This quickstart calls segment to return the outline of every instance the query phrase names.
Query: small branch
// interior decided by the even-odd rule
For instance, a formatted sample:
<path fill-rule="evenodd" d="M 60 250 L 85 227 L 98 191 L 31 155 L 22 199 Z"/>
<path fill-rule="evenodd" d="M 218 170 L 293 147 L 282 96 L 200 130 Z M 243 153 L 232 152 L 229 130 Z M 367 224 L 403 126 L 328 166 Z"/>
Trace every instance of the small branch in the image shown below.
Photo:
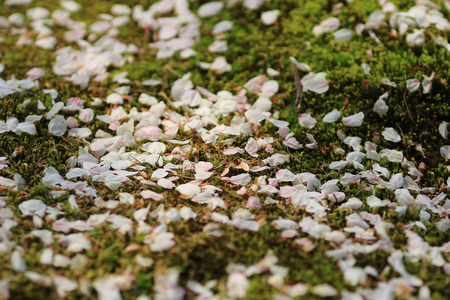
<path fill-rule="evenodd" d="M 409 107 L 406 100 L 406 93 L 407 89 L 406 88 L 403 96 L 403 99 L 406 106 L 407 111 L 411 119 L 414 123 L 415 124 L 417 125 L 409 109 Z"/>
<path fill-rule="evenodd" d="M 148 24 L 146 27 L 145 25 L 144 39 L 143 43 L 143 47 L 149 43 L 149 39 L 151 28 L 150 24 L 149 26 Z"/>
<path fill-rule="evenodd" d="M 399 129 L 401 133 L 402 138 L 407 152 L 408 158 L 409 156 L 409 150 L 407 142 L 405 138 L 402 130 L 400 126 L 398 125 L 400 124 L 395 123 L 395 124 Z"/>
<path fill-rule="evenodd" d="M 161 96 L 167 101 L 167 104 L 171 105 L 172 103 L 171 99 L 169 98 L 165 92 L 162 91 L 157 94 Z"/>
<path fill-rule="evenodd" d="M 293 63 L 291 66 L 292 71 L 294 75 L 295 81 L 295 86 L 297 90 L 297 93 L 295 102 L 297 113 L 300 114 L 300 112 L 302 101 L 303 95 L 302 90 L 302 86 L 298 72 L 298 71 L 295 65 Z"/>

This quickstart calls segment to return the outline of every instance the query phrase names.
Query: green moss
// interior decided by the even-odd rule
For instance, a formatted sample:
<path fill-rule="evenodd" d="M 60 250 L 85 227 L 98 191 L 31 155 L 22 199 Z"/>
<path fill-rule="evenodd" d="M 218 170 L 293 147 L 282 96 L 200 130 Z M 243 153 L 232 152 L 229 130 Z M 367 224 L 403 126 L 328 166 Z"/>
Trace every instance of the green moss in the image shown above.
<path fill-rule="evenodd" d="M 273 145 L 279 153 L 291 155 L 291 163 L 283 165 L 294 173 L 309 172 L 317 174 L 322 183 L 354 170 L 350 167 L 338 172 L 328 170 L 328 164 L 342 158 L 333 152 L 333 146 L 339 144 L 348 152 L 353 150 L 339 141 L 337 131 L 376 143 L 379 148 L 396 148 L 417 165 L 422 162 L 426 165 L 420 185 L 439 189 L 444 180 L 450 176 L 446 161 L 439 155 L 439 149 L 447 142 L 438 135 L 437 128 L 441 120 L 450 120 L 449 85 L 450 63 L 446 49 L 434 46 L 429 35 L 424 48 L 410 48 L 403 39 L 390 38 L 389 27 L 383 27 L 376 33 L 384 45 L 379 45 L 365 35 L 354 35 L 350 42 L 337 43 L 331 33 L 315 37 L 312 33 L 312 27 L 330 16 L 339 17 L 343 28 L 353 28 L 357 23 L 365 22 L 372 11 L 380 9 L 378 1 L 356 1 L 343 7 L 339 16 L 331 12 L 337 1 L 275 0 L 266 2 L 260 10 L 280 9 L 280 15 L 277 24 L 266 28 L 259 20 L 260 11 L 248 11 L 239 4 L 233 9 L 222 11 L 218 16 L 203 20 L 202 41 L 193 47 L 199 54 L 183 62 L 177 55 L 173 61 L 155 59 L 156 50 L 144 45 L 144 31 L 133 22 L 120 29 L 119 40 L 141 46 L 140 51 L 133 56 L 134 62 L 119 69 L 110 68 L 111 76 L 123 71 L 128 71 L 132 89 L 130 95 L 132 99 L 124 109 L 143 108 L 137 99 L 143 91 L 165 102 L 162 92 L 169 97 L 172 83 L 188 71 L 194 84 L 213 91 L 230 90 L 243 86 L 250 78 L 263 74 L 269 66 L 282 72 L 277 79 L 281 88 L 273 100 L 273 111 L 280 111 L 280 119 L 289 121 L 291 130 L 302 145 L 307 143 L 306 131 L 314 136 L 320 145 L 314 150 L 306 149 L 292 150 L 277 141 Z M 164 253 L 151 252 L 144 243 L 144 235 L 124 236 L 105 225 L 87 233 L 94 247 L 85 253 L 92 260 L 80 271 L 43 266 L 37 261 L 45 245 L 33 237 L 25 246 L 28 269 L 46 274 L 57 274 L 77 279 L 83 277 L 90 280 L 113 273 L 121 273 L 131 266 L 136 277 L 135 287 L 124 293 L 124 298 L 131 299 L 141 294 L 151 294 L 156 269 L 173 266 L 181 269 L 181 285 L 192 279 L 201 282 L 217 278 L 222 286 L 226 283 L 226 266 L 231 263 L 253 264 L 262 259 L 269 249 L 280 259 L 279 264 L 291 268 L 286 283 L 304 282 L 311 286 L 326 282 L 341 290 L 354 290 L 343 279 L 336 262 L 325 255 L 336 247 L 321 240 L 312 239 L 316 247 L 312 252 L 305 252 L 289 239 L 284 239 L 269 223 L 279 217 L 300 221 L 307 214 L 304 209 L 294 208 L 275 196 L 287 210 L 274 205 L 266 206 L 260 211 L 253 209 L 252 213 L 264 215 L 269 225 L 263 226 L 258 233 L 239 231 L 222 224 L 223 237 L 218 239 L 201 232 L 208 221 L 202 218 L 212 213 L 208 207 L 180 198 L 177 193 L 140 185 L 136 182 L 127 182 L 116 192 L 88 179 L 89 184 L 98 189 L 98 195 L 105 200 L 118 200 L 118 192 L 130 192 L 138 198 L 140 191 L 149 188 L 166 196 L 162 202 L 167 208 L 188 205 L 199 215 L 198 220 L 169 224 L 169 230 L 175 234 L 177 246 Z M 10 164 L 0 175 L 9 178 L 18 173 L 25 179 L 27 196 L 18 191 L 7 191 L 7 205 L 19 216 L 17 206 L 26 199 L 41 199 L 51 206 L 63 205 L 68 220 L 85 220 L 92 214 L 105 213 L 105 209 L 95 207 L 91 199 L 80 199 L 81 210 L 76 211 L 68 209 L 67 199 L 70 192 L 55 200 L 48 195 L 50 189 L 41 183 L 44 167 L 54 166 L 62 175 L 68 171 L 67 161 L 84 143 L 73 138 L 53 137 L 47 130 L 48 122 L 44 117 L 37 125 L 38 135 L 6 133 L 0 137 L 0 156 L 6 156 Z M 31 67 L 38 66 L 48 71 L 41 81 L 46 88 L 56 88 L 60 93 L 57 101 L 64 101 L 76 95 L 89 103 L 93 97 L 105 98 L 116 86 L 110 82 L 92 83 L 92 89 L 82 90 L 54 75 L 51 69 L 55 56 L 32 45 L 21 47 L 15 46 L 18 36 L 6 36 L 6 41 L 0 44 L 1 62 L 5 67 L 3 79 L 15 75 L 20 80 Z M 315 128 L 307 131 L 298 124 L 298 115 L 293 104 L 296 92 L 289 59 L 290 55 L 312 67 L 314 72 L 326 72 L 330 87 L 327 93 L 320 95 L 310 92 L 304 93 L 301 111 L 310 113 L 318 120 L 334 108 L 341 110 L 343 117 L 362 111 L 366 114 L 364 125 L 358 128 L 345 128 L 340 121 L 331 125 L 318 122 Z M 210 31 L 219 20 L 231 20 L 234 24 L 232 31 L 224 34 L 230 48 L 223 55 L 232 66 L 232 72 L 218 74 L 196 68 L 197 61 L 212 62 L 217 55 L 212 55 L 206 48 L 215 40 Z M 4 98 L 0 107 L 0 121 L 15 116 L 21 121 L 29 114 L 37 114 L 37 100 L 41 100 L 47 108 L 51 107 L 51 98 L 39 91 L 33 90 Z M 54 289 L 31 284 L 24 276 L 13 271 L 6 255 L 0 257 L 3 268 L 0 272 L 0 278 L 9 278 L 12 298 L 55 299 Z M 407 262 L 406 266 L 409 272 L 421 278 L 432 290 L 432 299 L 448 299 L 448 276 L 428 262 Z M 387 208 L 368 209 L 364 211 L 376 213 L 397 226 L 388 232 L 396 249 L 405 249 L 408 242 L 401 226 L 418 220 L 418 211 L 410 208 L 402 218 L 394 210 Z M 215 148 L 193 141 L 192 145 L 202 151 L 191 153 L 190 159 L 210 160 L 220 175 L 228 162 L 254 159 L 247 155 L 223 158 Z M 217 177 L 210 178 L 208 182 L 224 189 L 220 195 L 228 205 L 228 210 L 216 209 L 221 213 L 229 215 L 244 204 L 242 198 L 234 191 L 235 187 Z M 74 19 L 93 23 L 99 13 L 108 13 L 111 1 L 83 2 L 83 10 L 73 15 Z M 412 78 L 422 79 L 422 74 L 430 75 L 434 70 L 439 76 L 429 94 L 405 92 L 406 80 Z M 251 277 L 248 299 L 269 299 L 277 291 L 266 284 L 267 274 Z M 437 230 L 434 224 L 440 219 L 433 214 L 425 232 L 417 228 L 417 233 L 433 246 L 440 246 L 450 239 L 450 233 Z M 374 266 L 380 273 L 386 266 L 389 253 L 376 251 L 367 255 L 357 256 L 357 266 Z M 329 202 L 328 225 L 335 229 L 346 227 L 345 217 L 354 212 Z M 394 144 L 374 137 L 374 133 L 380 134 L 387 126 L 402 132 L 402 143 Z M 373 104 L 384 92 L 388 92 L 389 113 L 381 119 L 373 110 Z M 342 189 L 350 197 L 358 197 L 364 202 L 370 194 L 357 185 Z M 135 266 L 134 258 L 137 253 L 153 258 L 156 265 L 147 269 Z M 21 222 L 13 231 L 17 244 L 31 229 Z M 379 164 L 393 172 L 407 173 L 399 164 L 382 159 Z M 266 121 L 259 130 L 259 135 L 273 135 L 276 128 Z M 107 124 L 95 120 L 87 126 L 94 132 L 100 129 L 109 132 Z M 376 195 L 383 199 L 396 199 L 392 191 L 376 189 Z M 113 213 L 132 218 L 129 207 L 121 204 Z M 133 210 L 151 205 L 153 211 L 160 202 L 140 201 L 133 206 Z M 53 10 L 58 6 L 54 1 L 34 1 L 33 6 L 41 5 Z M 140 83 L 149 78 L 161 80 L 161 86 L 145 87 Z M 414 1 L 392 1 L 402 10 L 414 5 Z M 381 79 L 387 77 L 399 85 L 396 89 L 381 84 Z M 24 7 L 6 7 L 0 2 L 7 15 L 15 11 L 26 12 Z M 136 242 L 140 247 L 138 252 L 125 252 L 125 246 Z M 112 106 L 103 104 L 95 109 L 97 114 L 105 114 Z M 235 146 L 245 147 L 245 137 L 236 137 Z M 55 243 L 54 250 L 72 257 L 62 246 Z M 360 65 L 364 62 L 370 65 L 371 71 L 367 76 Z M 19 108 L 25 99 L 32 99 L 26 109 Z M 385 274 L 387 279 L 399 276 L 392 270 Z M 181 131 L 176 138 L 185 138 L 193 134 Z M 374 162 L 364 160 L 363 164 L 368 171 Z M 55 28 L 55 36 L 61 40 L 63 31 Z M 426 157 L 414 148 L 421 143 Z M 204 1 L 191 1 L 194 10 Z M 261 150 L 259 160 L 270 156 Z M 270 170 L 260 175 L 274 176 L 274 171 Z M 249 102 L 256 100 L 256 95 L 249 94 Z M 148 220 L 149 225 L 156 225 L 156 220 Z M 84 297 L 77 292 L 72 298 Z M 226 176 L 238 174 L 235 169 Z M 375 282 L 368 282 L 368 286 L 375 287 Z M 50 223 L 42 227 L 50 230 Z M 31 217 L 20 220 L 31 222 Z M 371 49 L 373 57 L 366 55 Z M 133 6 L 136 1 L 126 1 Z M 65 112 L 66 116 L 76 114 Z"/>

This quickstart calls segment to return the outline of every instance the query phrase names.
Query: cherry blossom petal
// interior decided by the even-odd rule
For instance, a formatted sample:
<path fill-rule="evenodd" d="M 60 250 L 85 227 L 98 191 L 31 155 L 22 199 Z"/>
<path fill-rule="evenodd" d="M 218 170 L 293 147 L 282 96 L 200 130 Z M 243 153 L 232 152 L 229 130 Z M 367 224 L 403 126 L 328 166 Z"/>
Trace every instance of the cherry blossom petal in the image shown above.
<path fill-rule="evenodd" d="M 346 117 L 342 119 L 344 126 L 351 127 L 358 127 L 362 125 L 364 119 L 364 115 L 365 116 L 363 112 L 359 112 L 359 113 Z"/>
<path fill-rule="evenodd" d="M 329 88 L 329 84 L 325 78 L 326 77 L 326 73 L 321 73 L 313 74 L 315 73 L 310 73 L 306 75 L 301 79 L 301 83 L 303 87 L 303 91 L 306 92 L 310 90 L 317 93 L 321 94 L 326 92 Z"/>

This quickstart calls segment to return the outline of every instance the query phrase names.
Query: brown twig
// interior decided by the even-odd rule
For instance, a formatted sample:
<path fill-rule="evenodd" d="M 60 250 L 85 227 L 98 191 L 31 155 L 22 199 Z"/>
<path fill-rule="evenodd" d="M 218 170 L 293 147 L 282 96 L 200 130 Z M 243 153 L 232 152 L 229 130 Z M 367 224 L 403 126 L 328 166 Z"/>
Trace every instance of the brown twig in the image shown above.
<path fill-rule="evenodd" d="M 414 120 L 414 119 L 409 109 L 409 107 L 406 100 L 406 93 L 407 89 L 406 88 L 403 96 L 403 99 L 406 106 L 407 111 L 411 119 L 414 123 L 416 126 L 417 124 Z"/>
<path fill-rule="evenodd" d="M 297 90 L 296 100 L 295 101 L 297 113 L 300 114 L 300 112 L 302 101 L 303 95 L 302 90 L 302 86 L 298 72 L 298 71 L 295 65 L 293 63 L 291 66 L 292 71 L 294 75 L 295 81 L 295 86 Z"/>
<path fill-rule="evenodd" d="M 301 163 L 301 161 L 290 152 L 288 148 L 287 151 L 289 153 L 290 157 L 294 158 L 297 162 Z"/>
<path fill-rule="evenodd" d="M 171 99 L 169 98 L 165 92 L 162 91 L 157 94 L 161 96 L 167 101 L 167 102 L 170 106 L 172 103 Z"/>
<path fill-rule="evenodd" d="M 168 71 L 174 75 L 179 77 L 180 76 L 179 72 L 175 71 L 172 67 L 170 63 L 166 64 L 163 68 L 163 70 L 167 70 Z"/>
<path fill-rule="evenodd" d="M 148 25 L 146 26 L 145 27 L 144 37 L 143 46 L 144 46 L 148 44 L 149 43 L 149 39 L 151 28 L 151 27 L 152 26 Z"/>
<path fill-rule="evenodd" d="M 409 150 L 408 145 L 405 138 L 402 130 L 400 126 L 398 126 L 400 125 L 396 123 L 395 125 L 398 127 L 401 133 L 402 138 L 407 152 L 408 158 L 409 156 Z"/>

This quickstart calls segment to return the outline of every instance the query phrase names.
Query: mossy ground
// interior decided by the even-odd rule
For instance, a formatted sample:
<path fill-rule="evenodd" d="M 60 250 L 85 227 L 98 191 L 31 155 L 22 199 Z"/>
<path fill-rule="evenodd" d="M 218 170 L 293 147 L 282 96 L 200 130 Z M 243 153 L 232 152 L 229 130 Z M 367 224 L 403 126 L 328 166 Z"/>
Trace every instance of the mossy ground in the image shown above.
<path fill-rule="evenodd" d="M 201 42 L 194 46 L 198 56 L 184 61 L 177 55 L 168 61 L 155 59 L 156 51 L 144 44 L 144 31 L 133 22 L 121 29 L 119 40 L 141 46 L 133 62 L 118 70 L 111 69 L 111 75 L 127 70 L 132 81 L 130 95 L 134 100 L 125 105 L 125 109 L 141 106 L 136 100 L 142 91 L 162 99 L 162 92 L 169 96 L 172 83 L 188 71 L 194 84 L 216 92 L 222 90 L 236 90 L 253 77 L 264 74 L 268 66 L 282 72 L 276 80 L 280 85 L 279 94 L 271 99 L 282 120 L 287 120 L 300 143 L 307 143 L 305 130 L 298 123 L 298 116 L 293 103 L 296 92 L 289 56 L 308 64 L 317 72 L 326 72 L 331 89 L 324 94 L 305 93 L 301 111 L 310 113 L 318 120 L 334 108 L 341 109 L 344 117 L 362 111 L 366 114 L 364 125 L 357 128 L 345 128 L 342 123 L 326 124 L 320 122 L 309 132 L 318 140 L 319 149 L 311 150 L 304 148 L 294 151 L 279 143 L 274 145 L 277 152 L 291 155 L 291 163 L 286 167 L 294 172 L 313 172 L 322 182 L 342 176 L 346 171 L 329 171 L 328 163 L 342 158 L 333 152 L 333 147 L 339 143 L 336 133 L 339 129 L 349 136 L 359 136 L 364 141 L 372 141 L 381 148 L 394 148 L 392 144 L 379 137 L 385 127 L 392 127 L 402 133 L 402 142 L 394 146 L 418 166 L 422 161 L 426 166 L 421 186 L 433 187 L 438 191 L 450 173 L 447 163 L 438 153 L 445 141 L 438 134 L 438 125 L 443 120 L 450 120 L 450 61 L 448 51 L 432 42 L 432 35 L 427 35 L 424 47 L 410 47 L 403 38 L 392 38 L 387 27 L 376 31 L 383 46 L 364 36 L 354 36 L 350 42 L 337 43 L 330 32 L 315 38 L 312 27 L 333 14 L 331 8 L 340 1 L 326 0 L 274 0 L 265 2 L 260 11 L 279 9 L 280 15 L 275 25 L 266 28 L 259 20 L 260 13 L 244 9 L 241 4 L 203 22 Z M 121 273 L 130 266 L 137 278 L 133 289 L 123 293 L 124 298 L 132 299 L 139 295 L 152 293 L 155 274 L 168 267 L 178 267 L 181 271 L 181 283 L 194 279 L 200 282 L 218 278 L 224 284 L 228 263 L 254 264 L 270 250 L 280 259 L 279 264 L 290 268 L 286 283 L 303 282 L 312 285 L 328 283 L 340 290 L 354 290 L 344 280 L 336 262 L 324 254 L 334 246 L 321 240 L 314 240 L 316 249 L 306 253 L 290 239 L 281 239 L 278 231 L 270 225 L 262 227 L 258 233 L 239 231 L 223 224 L 223 236 L 218 239 L 201 232 L 206 222 L 202 218 L 210 210 L 199 205 L 192 208 L 201 216 L 195 221 L 170 224 L 168 229 L 175 234 L 176 246 L 164 253 L 153 253 L 143 244 L 141 236 L 130 237 L 101 227 L 88 233 L 94 247 L 86 254 L 93 259 L 81 271 L 42 266 L 38 259 L 43 247 L 39 240 L 28 236 L 30 220 L 26 216 L 14 232 L 16 242 L 23 245 L 28 269 L 49 275 L 57 274 L 72 278 L 85 278 L 89 280 L 112 273 Z M 50 205 L 66 205 L 68 193 L 56 201 L 48 195 L 49 189 L 41 183 L 44 167 L 53 165 L 62 174 L 68 171 L 67 160 L 84 143 L 73 138 L 55 137 L 48 133 L 46 120 L 41 120 L 37 136 L 6 134 L 0 135 L 0 156 L 6 156 L 10 164 L 0 175 L 10 178 L 17 172 L 27 181 L 26 197 L 41 199 Z M 2 78 L 24 78 L 26 72 L 33 67 L 42 67 L 48 72 L 41 80 L 42 86 L 59 90 L 61 100 L 76 96 L 89 101 L 94 97 L 104 97 L 119 85 L 110 82 L 92 83 L 87 90 L 82 90 L 54 75 L 51 69 L 56 56 L 33 45 L 16 46 L 17 36 L 7 35 L 6 30 L 0 29 L 0 35 L 6 36 L 6 42 L 0 44 L 1 62 L 5 67 Z M 232 66 L 232 71 L 220 75 L 197 68 L 198 57 L 205 62 L 213 62 L 214 56 L 206 49 L 214 39 L 210 31 L 220 20 L 231 20 L 234 24 L 233 31 L 225 34 L 229 49 L 223 54 Z M 12 299 L 40 299 L 57 298 L 53 289 L 30 283 L 25 276 L 12 270 L 8 255 L 0 254 L 0 278 L 9 279 Z M 407 263 L 407 270 L 420 278 L 432 289 L 432 299 L 450 299 L 450 277 L 427 262 Z M 14 115 L 20 119 L 36 112 L 37 100 L 49 103 L 49 96 L 38 91 L 5 97 L 0 106 L 0 121 Z M 366 21 L 369 13 L 379 8 L 376 0 L 354 0 L 352 5 L 344 5 L 339 16 L 343 28 L 353 28 L 357 23 Z M 375 211 L 397 226 L 389 231 L 394 247 L 405 250 L 407 240 L 400 226 L 417 220 L 417 212 L 412 210 L 402 217 L 386 208 Z M 111 3 L 127 3 L 133 6 L 140 1 L 82 1 L 83 9 L 72 17 L 92 24 L 99 13 L 108 13 Z M 298 221 L 307 214 L 303 209 L 285 208 L 273 205 L 253 212 L 269 223 L 280 216 Z M 214 177 L 211 182 L 226 191 L 221 195 L 229 207 L 227 211 L 218 208 L 219 213 L 230 215 L 242 205 L 242 199 L 231 186 Z M 422 74 L 430 75 L 433 70 L 438 75 L 429 94 L 405 92 L 405 81 L 411 78 L 422 79 Z M 265 284 L 265 275 L 252 277 L 247 299 L 270 299 L 276 290 Z M 413 230 L 432 245 L 441 245 L 450 240 L 450 231 L 444 233 L 437 230 L 434 224 L 439 219 L 433 217 L 427 225 L 428 231 Z M 219 174 L 233 158 L 220 156 L 215 149 L 198 143 L 198 155 L 205 157 L 207 153 Z M 380 273 L 385 269 L 388 253 L 379 251 L 358 258 L 358 264 L 374 266 Z M 337 205 L 330 204 L 329 225 L 334 229 L 345 228 L 345 218 L 353 211 L 337 209 Z M 92 214 L 105 212 L 86 200 L 79 211 L 72 211 L 65 216 L 68 220 L 87 219 Z M 118 192 L 127 191 L 137 196 L 143 188 L 131 181 L 113 193 L 105 188 L 98 193 L 105 199 L 117 199 Z M 383 119 L 373 111 L 373 103 L 385 92 L 390 92 L 387 101 L 389 112 Z M 7 191 L 7 205 L 19 215 L 17 205 L 25 199 L 23 192 Z M 166 196 L 165 207 L 180 206 L 189 201 L 177 197 L 175 193 L 161 190 Z M 138 253 L 154 258 L 155 265 L 147 269 L 136 265 L 133 258 Z M 351 186 L 344 191 L 348 197 L 356 195 L 362 199 L 366 193 L 361 187 Z M 23 7 L 7 7 L 0 0 L 2 15 L 26 11 Z M 33 1 L 32 6 L 42 6 L 54 11 L 59 1 Z M 141 81 L 150 78 L 161 80 L 161 86 L 148 88 L 141 85 Z M 398 164 L 382 160 L 379 165 L 405 173 Z M 260 130 L 261 135 L 274 136 L 274 127 L 267 123 Z M 124 247 L 135 242 L 140 245 L 138 252 L 126 253 Z M 386 76 L 400 86 L 393 88 L 380 84 Z M 414 1 L 392 1 L 402 9 L 414 5 Z M 89 126 L 93 132 L 106 126 L 96 119 Z M 379 190 L 376 195 L 386 199 L 395 197 L 387 190 Z M 122 204 L 114 213 L 131 216 L 126 206 Z M 364 62 L 371 66 L 370 76 L 364 73 L 360 65 Z M 99 115 L 112 108 L 104 104 L 95 109 Z M 72 255 L 55 242 L 55 252 Z M 24 109 L 19 109 L 20 104 L 29 97 L 32 102 Z M 388 279 L 399 275 L 389 269 L 384 275 Z M 132 209 L 144 208 L 147 204 L 139 200 Z M 205 1 L 190 1 L 193 10 Z M 416 143 L 423 146 L 425 157 L 415 148 Z M 75 299 L 85 297 L 77 292 L 68 297 Z M 61 38 L 62 30 L 55 27 L 56 37 Z M 372 161 L 362 161 L 366 168 L 371 166 Z M 376 282 L 367 281 L 367 287 L 374 287 Z M 19 150 L 19 155 L 12 157 L 13 150 Z M 367 56 L 367 50 L 372 50 L 373 58 Z M 250 95 L 251 102 L 257 99 L 257 95 Z M 273 176 L 272 170 L 261 175 Z M 44 224 L 43 228 L 51 229 L 51 224 Z M 160 203 L 152 203 L 153 210 Z M 400 299 L 410 295 L 398 295 Z M 181 133 L 177 138 L 186 138 Z"/>

